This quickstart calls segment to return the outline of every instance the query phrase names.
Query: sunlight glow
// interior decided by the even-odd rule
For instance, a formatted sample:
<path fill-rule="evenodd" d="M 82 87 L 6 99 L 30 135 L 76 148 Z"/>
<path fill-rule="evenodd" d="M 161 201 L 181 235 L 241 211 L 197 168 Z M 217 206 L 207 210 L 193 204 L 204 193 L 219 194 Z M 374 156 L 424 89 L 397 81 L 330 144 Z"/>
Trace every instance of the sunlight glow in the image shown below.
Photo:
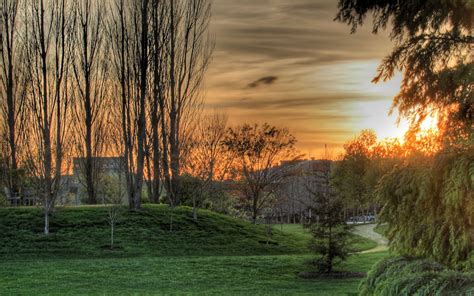
<path fill-rule="evenodd" d="M 348 112 L 352 112 L 357 119 L 352 126 L 355 134 L 364 129 L 371 129 L 375 131 L 379 139 L 395 138 L 402 142 L 404 141 L 404 137 L 409 128 L 409 122 L 403 118 L 397 123 L 398 114 L 397 110 L 393 110 L 392 114 L 389 115 L 393 99 L 399 91 L 402 78 L 401 73 L 397 73 L 392 79 L 386 82 L 380 82 L 376 84 L 371 82 L 377 71 L 378 62 L 370 60 L 369 61 L 352 63 L 346 65 L 347 70 L 352 72 L 353 76 L 350 77 L 350 81 L 347 81 L 346 86 L 341 87 L 372 99 L 354 102 L 347 108 Z M 431 129 L 436 129 L 437 121 L 434 117 L 428 117 L 421 126 L 422 132 Z"/>

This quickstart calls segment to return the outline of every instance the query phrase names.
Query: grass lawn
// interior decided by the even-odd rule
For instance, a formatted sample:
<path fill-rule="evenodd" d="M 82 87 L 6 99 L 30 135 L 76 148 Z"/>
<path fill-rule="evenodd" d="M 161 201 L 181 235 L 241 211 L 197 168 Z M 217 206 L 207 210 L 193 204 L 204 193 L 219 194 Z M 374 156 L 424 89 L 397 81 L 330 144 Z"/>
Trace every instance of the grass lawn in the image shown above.
<path fill-rule="evenodd" d="M 388 224 L 381 224 L 377 225 L 374 229 L 374 231 L 378 233 L 383 236 L 386 236 L 386 234 L 388 230 Z"/>
<path fill-rule="evenodd" d="M 298 295 L 356 295 L 360 279 L 340 280 L 304 280 L 297 277 L 297 273 L 305 268 L 303 263 L 311 257 L 303 255 L 289 255 L 263 256 L 189 256 L 110 258 L 72 259 L 47 259 L 11 260 L 0 263 L 0 285 L 3 294 L 22 294 L 26 295 L 39 294 L 149 294 L 189 293 L 194 294 L 224 294 L 259 295 L 263 294 Z M 372 265 L 386 255 L 386 253 L 372 253 L 352 256 L 346 264 L 345 269 L 356 271 L 368 271 Z"/>
<path fill-rule="evenodd" d="M 300 224 L 274 224 L 274 229 L 282 231 L 288 233 L 292 234 L 299 239 L 308 243 L 312 238 L 311 233 Z M 358 252 L 368 250 L 377 247 L 377 243 L 374 241 L 365 238 L 355 234 L 352 234 L 350 239 L 351 239 L 350 245 L 354 252 Z"/>
<path fill-rule="evenodd" d="M 190 208 L 177 208 L 174 213 L 174 232 L 169 232 L 169 208 L 165 206 L 147 206 L 139 213 L 125 211 L 117 228 L 117 242 L 121 249 L 114 251 L 106 250 L 102 246 L 107 245 L 109 236 L 105 209 L 101 207 L 60 208 L 52 217 L 52 234 L 46 237 L 41 234 L 42 225 L 41 212 L 37 209 L 0 209 L 0 230 L 3 234 L 0 238 L 0 294 L 40 294 L 82 294 L 86 295 L 119 294 L 259 294 L 301 295 L 306 294 L 331 295 L 356 295 L 360 279 L 340 280 L 304 280 L 297 277 L 297 273 L 306 269 L 305 262 L 312 257 L 307 251 L 308 234 L 299 226 L 285 224 L 283 230 L 274 229 L 272 238 L 267 238 L 264 226 L 256 226 L 244 221 L 206 211 L 200 211 L 198 222 L 193 222 Z M 353 271 L 368 271 L 373 264 L 387 254 L 383 252 L 352 255 L 342 268 Z M 371 244 L 360 237 L 360 248 L 367 247 Z"/>

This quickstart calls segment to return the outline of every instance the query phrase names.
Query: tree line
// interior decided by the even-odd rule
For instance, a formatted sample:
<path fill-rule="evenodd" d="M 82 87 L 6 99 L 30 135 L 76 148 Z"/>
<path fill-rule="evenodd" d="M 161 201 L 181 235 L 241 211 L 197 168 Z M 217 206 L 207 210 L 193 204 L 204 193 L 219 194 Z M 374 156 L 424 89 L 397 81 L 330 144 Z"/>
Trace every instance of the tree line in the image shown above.
<path fill-rule="evenodd" d="M 150 198 L 157 201 L 162 179 L 167 191 L 170 204 L 179 204 L 179 176 L 183 162 L 183 151 L 189 145 L 194 123 L 200 113 L 202 100 L 201 88 L 205 72 L 210 61 L 213 48 L 213 39 L 208 30 L 210 15 L 210 0 L 148 0 L 140 1 L 118 0 L 109 1 L 77 0 L 1 0 L 2 47 L 0 63 L 1 77 L 2 178 L 11 195 L 18 194 L 22 185 L 20 175 L 28 174 L 41 199 L 45 214 L 45 233 L 49 232 L 48 219 L 61 185 L 61 176 L 70 170 L 72 156 L 80 156 L 83 175 L 81 181 L 86 189 L 88 203 L 97 203 L 101 169 L 96 157 L 122 154 L 124 161 L 129 207 L 138 210 L 141 206 L 143 183 L 150 179 Z"/>
<path fill-rule="evenodd" d="M 277 168 L 281 160 L 294 155 L 296 139 L 285 129 L 268 125 L 246 124 L 230 128 L 225 115 L 220 112 L 205 115 L 202 111 L 203 95 L 201 90 L 205 73 L 211 59 L 214 41 L 209 31 L 210 0 L 147 0 L 143 1 L 117 0 L 106 2 L 87 0 L 20 0 L 1 0 L 2 37 L 1 68 L 2 73 L 1 164 L 2 184 L 13 197 L 26 188 L 33 189 L 44 210 L 44 233 L 49 234 L 49 219 L 64 182 L 61 178 L 72 170 L 72 158 L 78 159 L 80 184 L 85 188 L 87 203 L 120 203 L 118 196 L 125 192 L 130 210 L 140 209 L 144 194 L 153 203 L 165 202 L 172 207 L 182 204 L 190 197 L 197 220 L 197 209 L 210 194 L 219 191 L 217 183 L 229 178 L 241 181 L 234 191 L 241 192 L 242 200 L 253 204 L 251 210 L 254 222 L 268 198 L 269 187 L 282 177 Z M 122 168 L 126 186 L 124 191 L 105 174 L 101 157 L 120 155 Z M 190 193 L 188 184 L 195 179 Z"/>

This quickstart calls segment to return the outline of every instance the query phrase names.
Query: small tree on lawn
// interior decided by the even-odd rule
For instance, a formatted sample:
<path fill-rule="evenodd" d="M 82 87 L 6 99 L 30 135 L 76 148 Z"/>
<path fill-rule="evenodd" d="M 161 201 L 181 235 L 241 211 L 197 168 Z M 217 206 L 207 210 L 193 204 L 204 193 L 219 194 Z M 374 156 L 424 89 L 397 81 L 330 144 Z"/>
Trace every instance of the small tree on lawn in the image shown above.
<path fill-rule="evenodd" d="M 324 161 L 322 167 L 322 171 L 317 171 L 308 183 L 307 188 L 312 198 L 312 204 L 308 207 L 314 214 L 306 226 L 310 231 L 313 237 L 309 246 L 319 257 L 312 262 L 318 269 L 319 272 L 326 273 L 332 273 L 334 265 L 346 259 L 349 253 L 348 242 L 350 231 L 350 226 L 346 224 L 343 213 L 344 209 L 344 204 L 342 200 L 330 187 L 330 171 L 331 161 Z"/>
<path fill-rule="evenodd" d="M 116 225 L 120 217 L 122 210 L 122 205 L 125 195 L 125 191 L 122 183 L 121 178 L 117 178 L 113 176 L 104 176 L 101 188 L 102 194 L 102 204 L 106 207 L 107 211 L 107 220 L 110 227 L 110 249 L 114 249 L 115 245 L 114 237 Z"/>

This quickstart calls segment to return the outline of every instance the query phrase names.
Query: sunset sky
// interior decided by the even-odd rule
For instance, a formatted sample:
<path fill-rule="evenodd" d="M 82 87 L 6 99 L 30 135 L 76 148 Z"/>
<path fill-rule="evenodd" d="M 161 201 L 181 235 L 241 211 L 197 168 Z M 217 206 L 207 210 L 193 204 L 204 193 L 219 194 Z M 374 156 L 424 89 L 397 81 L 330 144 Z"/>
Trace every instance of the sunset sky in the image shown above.
<path fill-rule="evenodd" d="M 275 125 L 288 127 L 297 138 L 299 150 L 310 157 L 320 157 L 325 143 L 334 151 L 340 150 L 344 142 L 354 137 L 362 128 L 373 128 L 380 138 L 401 136 L 406 125 L 396 126 L 396 115 L 387 116 L 392 98 L 399 88 L 400 76 L 385 84 L 374 85 L 370 82 L 381 59 L 390 52 L 392 45 L 386 34 L 373 35 L 368 25 L 352 35 L 347 25 L 333 21 L 337 11 L 337 1 L 333 0 L 215 0 L 213 4 L 211 30 L 217 40 L 212 63 L 207 74 L 205 89 L 207 110 L 219 109 L 228 113 L 231 124 L 246 122 L 266 122 Z"/>

